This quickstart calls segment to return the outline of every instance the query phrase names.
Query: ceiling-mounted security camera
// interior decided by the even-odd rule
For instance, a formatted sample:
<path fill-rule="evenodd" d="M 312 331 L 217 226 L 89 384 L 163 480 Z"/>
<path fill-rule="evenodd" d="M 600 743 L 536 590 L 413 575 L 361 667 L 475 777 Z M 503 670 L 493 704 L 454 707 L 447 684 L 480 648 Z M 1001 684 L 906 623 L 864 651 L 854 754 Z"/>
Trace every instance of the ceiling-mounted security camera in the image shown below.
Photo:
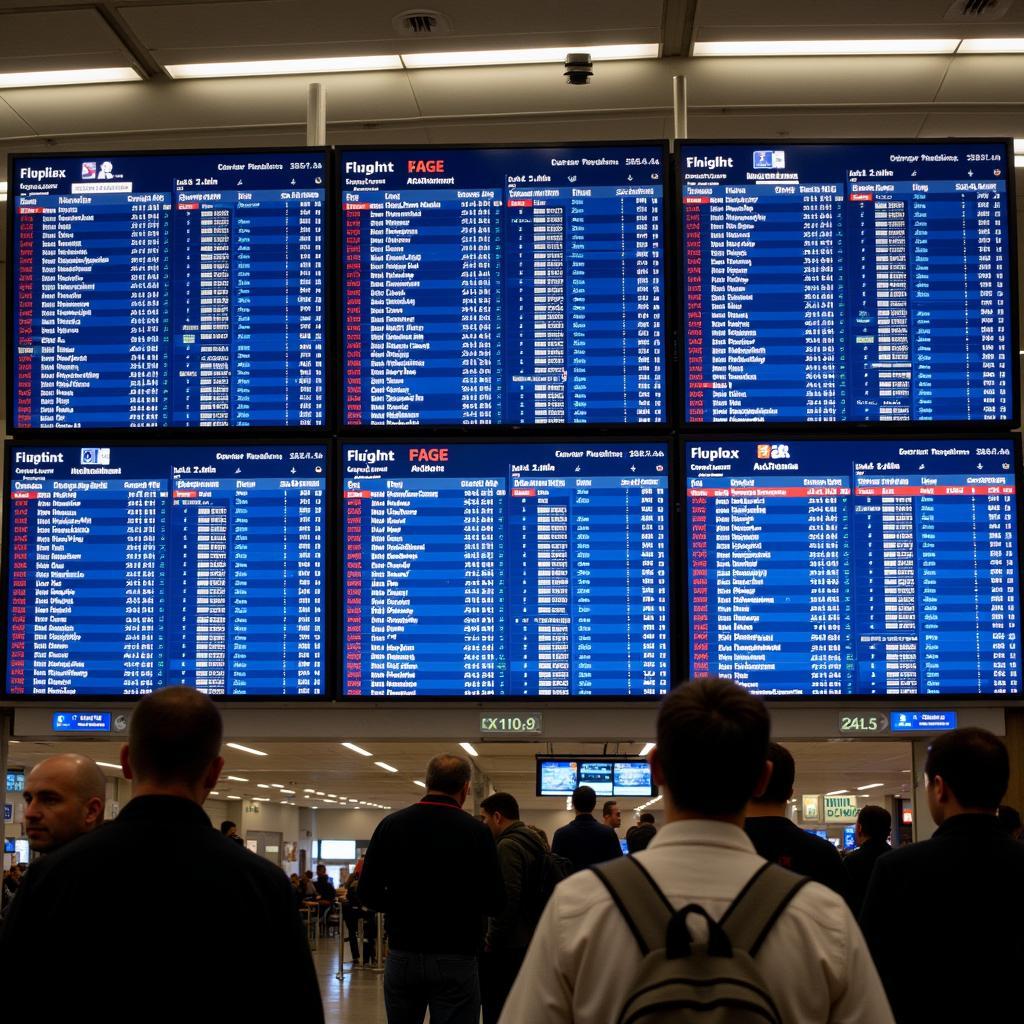
<path fill-rule="evenodd" d="M 564 75 L 570 85 L 586 85 L 593 74 L 593 65 L 590 54 L 585 52 L 568 52 L 564 64 L 565 70 Z"/>

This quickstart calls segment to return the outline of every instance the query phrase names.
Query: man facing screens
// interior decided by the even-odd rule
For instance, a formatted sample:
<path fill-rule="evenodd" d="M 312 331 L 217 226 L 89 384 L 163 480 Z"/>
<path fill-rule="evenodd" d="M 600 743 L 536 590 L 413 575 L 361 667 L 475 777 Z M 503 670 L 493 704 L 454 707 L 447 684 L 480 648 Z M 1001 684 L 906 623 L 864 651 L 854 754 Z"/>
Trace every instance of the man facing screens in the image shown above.
<path fill-rule="evenodd" d="M 695 672 L 728 676 L 766 695 L 1012 695 L 1020 692 L 1020 614 L 1016 488 L 1017 443 L 1005 440 L 770 440 L 686 441 L 683 446 L 688 528 L 691 669 Z"/>

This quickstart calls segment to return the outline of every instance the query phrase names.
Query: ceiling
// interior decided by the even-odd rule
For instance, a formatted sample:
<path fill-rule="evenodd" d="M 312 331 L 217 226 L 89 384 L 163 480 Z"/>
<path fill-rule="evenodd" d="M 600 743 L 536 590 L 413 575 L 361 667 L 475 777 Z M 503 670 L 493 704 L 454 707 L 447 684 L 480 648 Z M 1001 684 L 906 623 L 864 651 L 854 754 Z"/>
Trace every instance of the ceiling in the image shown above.
<path fill-rule="evenodd" d="M 293 800 L 300 806 L 331 808 L 357 801 L 396 807 L 412 802 L 422 792 L 413 781 L 422 780 L 427 761 L 440 751 L 437 742 L 373 742 L 366 744 L 374 756 L 366 758 L 336 743 L 260 742 L 257 747 L 269 756 L 261 757 L 225 748 L 226 766 L 217 790 L 222 798 L 231 795 Z M 838 741 L 786 743 L 797 763 L 796 793 L 822 793 L 880 782 L 885 786 L 870 791 L 872 801 L 884 794 L 909 796 L 911 759 L 910 743 L 891 741 Z M 559 810 L 565 803 L 557 798 L 535 798 L 535 754 L 639 754 L 642 744 L 546 743 L 476 743 L 474 763 L 496 790 L 513 792 L 525 810 Z M 44 758 L 60 752 L 75 752 L 116 765 L 121 744 L 107 741 L 61 742 L 25 742 L 10 747 L 10 765 L 30 767 Z M 296 791 L 295 796 L 276 796 L 275 783 Z M 378 759 L 400 770 L 392 774 L 374 765 Z M 631 809 L 644 800 L 619 800 L 623 809 Z M 302 792 L 308 788 L 327 794 L 327 800 Z M 121 776 L 118 769 L 103 768 L 108 777 Z M 248 783 L 230 782 L 227 774 L 247 779 Z"/>
<path fill-rule="evenodd" d="M 327 83 L 328 142 L 405 144 L 664 137 L 672 134 L 672 77 L 687 76 L 690 136 L 895 137 L 998 134 L 1024 136 L 1024 56 L 691 58 L 694 40 L 765 38 L 1024 36 L 1024 0 L 992 0 L 982 15 L 962 16 L 963 0 L 865 0 L 857 5 L 785 0 L 766 5 L 758 0 L 523 0 L 506 6 L 463 0 L 431 0 L 424 7 L 438 13 L 442 32 L 426 38 L 405 35 L 392 23 L 409 1 L 370 5 L 328 0 L 8 0 L 0 14 L 0 71 L 131 65 L 146 79 L 139 83 L 0 90 L 0 150 L 23 151 L 43 148 L 130 147 L 293 144 L 304 141 L 307 84 L 314 80 Z M 603 62 L 588 87 L 568 87 L 558 64 L 171 82 L 164 68 L 171 63 L 545 46 L 570 47 L 624 42 L 659 42 L 660 60 Z"/>

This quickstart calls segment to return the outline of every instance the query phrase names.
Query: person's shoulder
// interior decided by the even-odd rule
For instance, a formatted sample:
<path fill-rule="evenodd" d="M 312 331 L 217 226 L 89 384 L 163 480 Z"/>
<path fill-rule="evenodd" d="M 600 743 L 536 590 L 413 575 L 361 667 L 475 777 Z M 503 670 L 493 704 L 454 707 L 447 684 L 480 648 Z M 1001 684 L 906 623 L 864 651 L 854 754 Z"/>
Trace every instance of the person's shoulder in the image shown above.
<path fill-rule="evenodd" d="M 809 935 L 824 935 L 838 942 L 846 934 L 853 923 L 852 915 L 844 898 L 823 883 L 808 879 L 797 891 L 783 912 L 781 920 L 787 920 Z"/>

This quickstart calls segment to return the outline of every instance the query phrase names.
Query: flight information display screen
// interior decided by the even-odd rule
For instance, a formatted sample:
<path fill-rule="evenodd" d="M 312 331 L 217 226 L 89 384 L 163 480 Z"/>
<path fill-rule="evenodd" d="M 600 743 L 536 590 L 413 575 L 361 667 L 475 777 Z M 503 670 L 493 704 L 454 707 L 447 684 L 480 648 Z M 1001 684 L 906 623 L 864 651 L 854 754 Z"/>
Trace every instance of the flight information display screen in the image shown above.
<path fill-rule="evenodd" d="M 686 421 L 693 423 L 839 421 L 862 422 L 1008 422 L 1013 420 L 1016 369 L 1011 204 L 1013 163 L 1007 140 L 813 144 L 682 142 L 679 146 Z"/>
<path fill-rule="evenodd" d="M 659 423 L 666 420 L 665 377 L 663 226 L 665 151 L 661 145 L 605 144 L 554 148 L 435 148 L 347 151 L 340 154 L 344 377 L 342 422 L 348 425 Z"/>
<path fill-rule="evenodd" d="M 643 759 L 619 759 L 603 757 L 538 757 L 537 762 L 537 796 L 570 796 L 577 787 L 587 785 L 600 797 L 655 796 L 657 791 L 654 787 L 649 763 Z"/>
<path fill-rule="evenodd" d="M 312 444 L 299 449 L 283 446 L 227 446 L 8 447 L 8 503 L 6 511 L 7 694 L 59 697 L 135 697 L 167 685 L 189 685 L 211 695 L 301 697 L 325 695 L 325 537 L 328 455 L 327 446 Z"/>
<path fill-rule="evenodd" d="M 325 151 L 292 151 L 15 157 L 11 185 L 12 336 L 13 428 L 314 427 L 326 422 L 324 265 L 327 255 L 327 160 Z"/>
<path fill-rule="evenodd" d="M 1015 444 L 1005 440 L 831 440 L 690 442 L 684 444 L 689 546 L 691 676 L 726 676 L 764 695 L 819 696 L 872 695 L 1015 695 L 1020 693 L 1020 609 Z"/>
<path fill-rule="evenodd" d="M 349 696 L 454 697 L 655 696 L 667 692 L 670 680 L 669 643 L 668 446 L 571 443 L 343 445 L 342 562 L 344 595 L 343 664 L 344 693 Z"/>

